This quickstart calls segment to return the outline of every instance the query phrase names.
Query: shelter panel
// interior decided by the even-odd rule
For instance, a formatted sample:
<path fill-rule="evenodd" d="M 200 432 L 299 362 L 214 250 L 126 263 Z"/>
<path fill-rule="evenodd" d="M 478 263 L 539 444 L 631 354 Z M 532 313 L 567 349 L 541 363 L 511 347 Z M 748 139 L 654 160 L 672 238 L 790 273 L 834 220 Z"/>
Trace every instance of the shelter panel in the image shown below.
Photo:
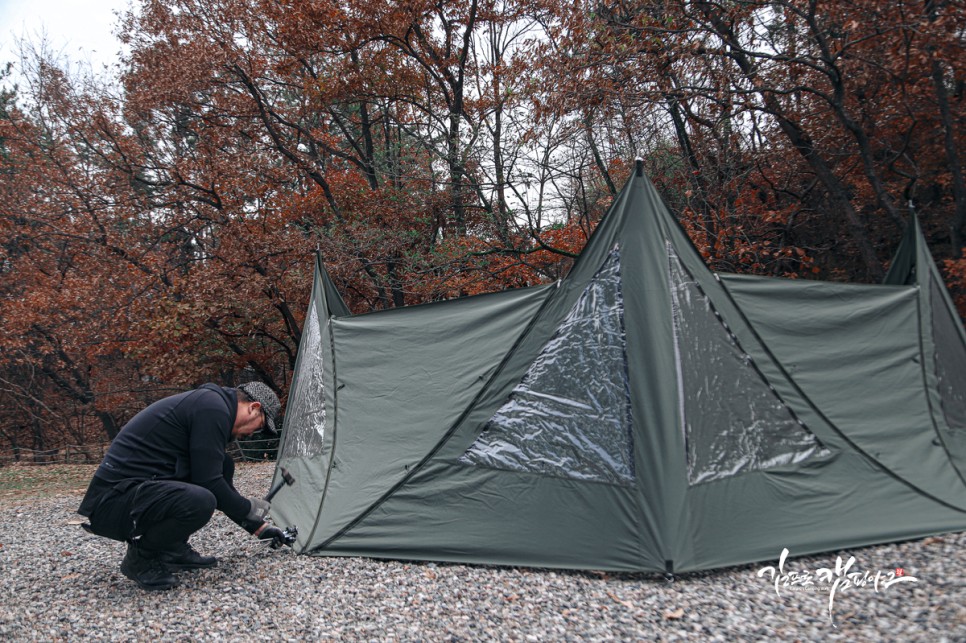
<path fill-rule="evenodd" d="M 314 303 L 310 308 L 303 330 L 303 345 L 300 349 L 300 360 L 293 380 L 294 384 L 288 403 L 286 416 L 289 420 L 286 429 L 285 441 L 280 459 L 287 459 L 299 457 L 313 457 L 322 453 L 326 419 L 323 391 L 323 362 L 321 346 L 321 333 Z"/>
<path fill-rule="evenodd" d="M 615 248 L 531 366 L 508 400 L 489 421 L 483 432 L 460 459 L 460 463 L 614 484 L 628 484 L 634 480 L 630 409 L 619 253 Z"/>
<path fill-rule="evenodd" d="M 391 497 L 398 487 L 435 453 L 449 431 L 479 395 L 549 295 L 553 287 L 540 286 L 332 319 L 322 328 L 326 383 L 334 396 L 327 396 L 325 455 L 330 456 L 321 513 L 310 539 L 311 548 L 335 537 Z M 330 331 L 334 349 L 331 368 L 325 338 Z M 450 457 L 454 461 L 465 448 Z"/>
<path fill-rule="evenodd" d="M 671 295 L 681 414 L 686 444 L 689 481 L 694 484 L 730 477 L 737 474 L 791 464 L 828 452 L 817 439 L 783 402 L 754 365 L 753 359 L 745 352 L 697 282 L 686 270 L 672 247 L 668 245 Z"/>

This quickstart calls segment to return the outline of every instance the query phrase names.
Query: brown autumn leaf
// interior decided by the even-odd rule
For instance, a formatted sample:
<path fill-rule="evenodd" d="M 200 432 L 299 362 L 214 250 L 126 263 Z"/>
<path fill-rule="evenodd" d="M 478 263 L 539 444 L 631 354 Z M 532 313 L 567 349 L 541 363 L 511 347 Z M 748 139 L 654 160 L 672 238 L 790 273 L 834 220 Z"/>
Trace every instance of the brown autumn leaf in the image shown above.
<path fill-rule="evenodd" d="M 612 592 L 608 592 L 608 596 L 615 602 L 625 607 L 629 608 L 633 608 L 634 606 L 633 604 L 627 601 L 620 599 L 617 595 Z"/>

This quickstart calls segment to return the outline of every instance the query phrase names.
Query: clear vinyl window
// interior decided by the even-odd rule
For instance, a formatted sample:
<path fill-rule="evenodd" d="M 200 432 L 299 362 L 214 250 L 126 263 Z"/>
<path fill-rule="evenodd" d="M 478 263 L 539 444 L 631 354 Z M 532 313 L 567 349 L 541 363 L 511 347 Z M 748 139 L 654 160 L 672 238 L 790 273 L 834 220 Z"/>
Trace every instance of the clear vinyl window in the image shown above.
<path fill-rule="evenodd" d="M 795 463 L 816 455 L 826 455 L 828 451 L 783 402 L 741 347 L 698 284 L 687 271 L 672 247 L 668 243 L 670 285 L 681 416 L 686 444 L 689 481 L 694 484 L 720 479 L 742 473 Z"/>
<path fill-rule="evenodd" d="M 628 384 L 623 302 L 621 286 L 619 252 L 616 248 L 582 293 L 553 336 L 543 348 L 508 400 L 492 417 L 479 437 L 460 459 L 460 463 L 614 484 L 628 484 L 634 480 L 630 397 Z"/>
<path fill-rule="evenodd" d="M 321 345 L 321 333 L 314 303 L 311 307 L 303 330 L 302 346 L 300 348 L 300 359 L 287 405 L 286 416 L 288 421 L 285 428 L 287 433 L 280 459 L 300 457 L 313 457 L 322 453 L 326 418 L 323 391 L 323 363 Z"/>

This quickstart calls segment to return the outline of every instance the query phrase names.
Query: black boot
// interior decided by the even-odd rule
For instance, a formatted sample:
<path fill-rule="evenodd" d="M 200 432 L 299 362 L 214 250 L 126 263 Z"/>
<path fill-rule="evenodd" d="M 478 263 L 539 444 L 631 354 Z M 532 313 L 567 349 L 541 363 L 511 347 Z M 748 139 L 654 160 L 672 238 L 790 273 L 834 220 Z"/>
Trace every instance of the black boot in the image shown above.
<path fill-rule="evenodd" d="M 134 542 L 130 542 L 127 551 L 120 567 L 121 572 L 128 578 L 136 582 L 142 589 L 150 591 L 168 589 L 177 585 L 178 581 L 165 566 L 157 552 L 147 551 Z"/>
<path fill-rule="evenodd" d="M 217 565 L 217 558 L 210 556 L 203 556 L 196 551 L 185 541 L 172 550 L 161 552 L 160 559 L 169 570 L 176 570 L 209 568 Z"/>

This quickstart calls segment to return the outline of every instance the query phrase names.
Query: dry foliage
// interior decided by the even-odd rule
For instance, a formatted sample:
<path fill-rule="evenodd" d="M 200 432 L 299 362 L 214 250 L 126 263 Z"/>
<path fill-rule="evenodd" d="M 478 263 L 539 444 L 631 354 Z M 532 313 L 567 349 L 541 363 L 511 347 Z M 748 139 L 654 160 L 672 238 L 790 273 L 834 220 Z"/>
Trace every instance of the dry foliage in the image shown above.
<path fill-rule="evenodd" d="M 636 155 L 713 268 L 788 277 L 878 280 L 912 210 L 918 215 L 963 307 L 966 192 L 963 176 L 964 2 L 741 0 L 726 3 L 641 0 L 602 3 L 486 0 L 297 2 L 293 0 L 141 0 L 119 26 L 129 50 L 117 85 L 74 74 L 42 50 L 23 61 L 27 84 L 0 97 L 0 439 L 4 448 L 47 449 L 109 438 L 149 399 L 211 379 L 230 384 L 254 375 L 285 395 L 295 361 L 317 251 L 352 309 L 361 312 L 545 282 L 564 275 L 628 174 Z"/>

